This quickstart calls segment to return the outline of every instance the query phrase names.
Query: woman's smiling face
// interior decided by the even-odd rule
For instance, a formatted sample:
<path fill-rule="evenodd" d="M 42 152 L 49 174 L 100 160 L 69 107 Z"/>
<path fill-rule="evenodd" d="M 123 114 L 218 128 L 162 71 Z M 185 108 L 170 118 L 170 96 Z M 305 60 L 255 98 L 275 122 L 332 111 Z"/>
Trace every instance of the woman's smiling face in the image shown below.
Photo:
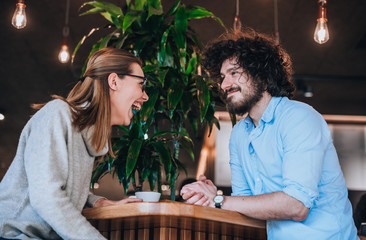
<path fill-rule="evenodd" d="M 111 125 L 121 125 L 128 126 L 130 123 L 133 116 L 133 109 L 140 110 L 143 103 L 149 99 L 149 98 L 144 89 L 144 79 L 143 81 L 144 74 L 141 68 L 136 62 L 130 65 L 131 73 L 128 75 L 118 75 L 115 73 L 110 73 L 108 80 L 110 88 L 111 110 Z"/>

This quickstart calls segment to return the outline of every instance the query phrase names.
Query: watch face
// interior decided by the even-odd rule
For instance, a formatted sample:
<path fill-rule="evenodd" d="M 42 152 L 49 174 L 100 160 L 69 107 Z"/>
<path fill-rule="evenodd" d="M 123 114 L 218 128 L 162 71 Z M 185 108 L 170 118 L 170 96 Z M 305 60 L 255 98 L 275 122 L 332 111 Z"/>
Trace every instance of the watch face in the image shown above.
<path fill-rule="evenodd" d="M 222 195 L 218 195 L 214 197 L 214 202 L 217 203 L 222 203 L 224 199 L 224 196 Z"/>

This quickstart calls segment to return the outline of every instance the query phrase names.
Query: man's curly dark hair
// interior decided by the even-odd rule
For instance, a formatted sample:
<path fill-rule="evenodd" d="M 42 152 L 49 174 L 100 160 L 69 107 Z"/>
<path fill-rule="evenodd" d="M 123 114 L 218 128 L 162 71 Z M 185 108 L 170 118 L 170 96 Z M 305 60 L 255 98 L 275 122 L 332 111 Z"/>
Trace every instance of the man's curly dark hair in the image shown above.
<path fill-rule="evenodd" d="M 245 31 L 245 33 L 236 31 L 226 33 L 208 45 L 204 52 L 204 56 L 203 65 L 213 78 L 220 79 L 220 70 L 223 62 L 228 59 L 236 58 L 238 65 L 255 81 L 263 81 L 266 91 L 272 96 L 285 96 L 291 98 L 295 89 L 292 79 L 293 68 L 291 59 L 285 50 L 271 38 L 263 34 L 258 33 L 253 30 L 249 29 Z"/>

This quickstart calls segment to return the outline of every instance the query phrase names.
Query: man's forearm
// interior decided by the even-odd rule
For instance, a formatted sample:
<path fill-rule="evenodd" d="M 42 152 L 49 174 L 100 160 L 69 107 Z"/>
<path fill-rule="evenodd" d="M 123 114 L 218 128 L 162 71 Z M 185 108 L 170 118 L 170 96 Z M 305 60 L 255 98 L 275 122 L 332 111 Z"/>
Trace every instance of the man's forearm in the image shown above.
<path fill-rule="evenodd" d="M 307 218 L 309 208 L 304 207 L 303 203 L 290 196 L 283 192 L 275 192 L 266 194 L 251 196 L 226 196 L 221 208 L 228 210 L 236 211 L 251 217 L 259 219 L 268 220 L 274 220 L 289 219 L 297 221 L 301 221 Z"/>

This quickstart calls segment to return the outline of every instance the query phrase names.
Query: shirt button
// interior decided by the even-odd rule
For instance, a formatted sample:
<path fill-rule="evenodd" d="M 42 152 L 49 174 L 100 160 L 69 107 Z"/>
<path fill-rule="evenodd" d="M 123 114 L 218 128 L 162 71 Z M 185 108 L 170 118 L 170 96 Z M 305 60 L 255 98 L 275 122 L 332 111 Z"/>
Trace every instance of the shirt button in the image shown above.
<path fill-rule="evenodd" d="M 258 178 L 255 180 L 258 182 L 261 180 Z"/>

